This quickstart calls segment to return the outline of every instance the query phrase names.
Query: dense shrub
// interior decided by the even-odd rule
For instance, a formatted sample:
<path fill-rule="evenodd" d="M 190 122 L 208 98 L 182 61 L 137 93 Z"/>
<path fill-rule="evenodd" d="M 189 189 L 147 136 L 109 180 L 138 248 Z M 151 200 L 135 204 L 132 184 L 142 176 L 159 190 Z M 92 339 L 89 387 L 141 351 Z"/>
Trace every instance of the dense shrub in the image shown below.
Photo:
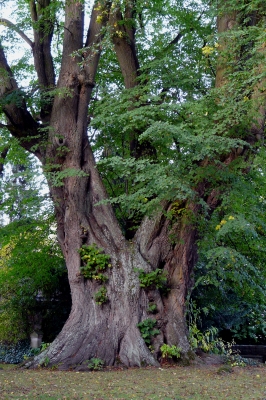
<path fill-rule="evenodd" d="M 24 356 L 32 356 L 32 349 L 30 346 L 30 342 L 27 340 L 22 340 L 18 342 L 18 343 L 10 345 L 6 345 L 2 343 L 0 343 L 0 362 L 12 364 L 17 364 L 23 361 L 24 361 Z"/>

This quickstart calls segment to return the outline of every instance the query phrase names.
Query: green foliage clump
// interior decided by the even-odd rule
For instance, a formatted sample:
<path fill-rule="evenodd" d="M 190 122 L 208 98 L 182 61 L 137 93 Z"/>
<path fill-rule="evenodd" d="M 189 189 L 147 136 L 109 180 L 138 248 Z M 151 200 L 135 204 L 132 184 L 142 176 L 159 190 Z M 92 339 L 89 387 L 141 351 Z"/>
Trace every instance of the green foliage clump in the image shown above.
<path fill-rule="evenodd" d="M 29 355 L 25 355 L 24 358 L 25 359 L 29 358 L 27 357 L 35 356 L 41 353 L 47 349 L 50 345 L 52 343 L 44 343 L 46 342 L 42 343 L 38 348 L 31 348 L 31 351 Z"/>
<path fill-rule="evenodd" d="M 14 343 L 10 344 L 4 344 L 0 341 L 0 362 L 11 364 L 16 364 L 20 363 L 25 359 L 25 355 L 28 357 L 32 356 L 32 350 L 30 346 L 30 344 L 28 340 L 20 340 L 22 341 L 18 341 L 15 345 Z"/>
<path fill-rule="evenodd" d="M 36 162 L 32 155 L 28 155 L 20 146 L 19 141 L 14 138 L 10 139 L 10 135 L 6 132 L 0 129 L 0 168 L 1 172 L 0 187 L 0 223 L 6 225 L 8 221 L 13 222 L 22 219 L 30 218 L 39 219 L 51 213 L 51 203 L 46 193 L 44 176 L 42 176 L 40 167 Z M 4 157 L 5 151 L 7 152 Z"/>
<path fill-rule="evenodd" d="M 220 340 L 216 339 L 218 331 L 217 327 L 211 327 L 207 330 L 203 331 L 198 328 L 198 325 L 201 321 L 200 316 L 201 310 L 197 309 L 195 302 L 191 301 L 189 304 L 189 315 L 188 322 L 189 334 L 189 338 L 190 344 L 192 349 L 200 349 L 206 352 L 212 352 L 216 353 L 220 352 L 219 347 Z"/>
<path fill-rule="evenodd" d="M 156 270 L 149 272 L 148 273 L 141 269 L 135 269 L 135 271 L 139 273 L 139 276 L 140 286 L 146 288 L 156 287 L 158 289 L 162 289 L 165 287 L 167 280 L 166 272 L 161 269 L 157 268 Z"/>
<path fill-rule="evenodd" d="M 83 245 L 79 251 L 81 258 L 85 265 L 80 268 L 82 274 L 85 278 L 90 279 L 94 279 L 101 282 L 104 282 L 108 280 L 107 276 L 104 275 L 103 272 L 106 271 L 107 267 L 111 267 L 110 260 L 110 256 L 103 253 L 103 250 L 99 248 L 95 243 L 91 245 Z"/>
<path fill-rule="evenodd" d="M 88 362 L 88 368 L 91 370 L 98 371 L 103 369 L 104 365 L 104 361 L 102 359 L 98 358 L 91 358 Z"/>
<path fill-rule="evenodd" d="M 138 324 L 137 325 L 141 333 L 141 335 L 147 345 L 150 345 L 152 337 L 157 335 L 161 332 L 156 328 L 155 329 L 156 323 L 157 322 L 155 319 L 151 319 L 149 318 L 143 321 Z"/>
<path fill-rule="evenodd" d="M 221 354 L 222 354 L 224 363 L 231 367 L 237 366 L 241 366 L 242 367 L 246 366 L 246 359 L 240 356 L 239 352 L 233 349 L 233 345 L 236 343 L 234 341 L 230 343 L 225 343 L 222 341 L 220 342 Z"/>
<path fill-rule="evenodd" d="M 178 347 L 174 345 L 171 346 L 166 344 L 163 344 L 160 348 L 162 354 L 162 358 L 180 358 L 181 354 L 181 348 Z"/>
<path fill-rule="evenodd" d="M 79 169 L 71 168 L 67 168 L 63 170 L 60 170 L 61 165 L 59 164 L 57 165 L 53 165 L 47 166 L 47 170 L 46 175 L 48 180 L 49 179 L 54 187 L 59 187 L 64 186 L 64 180 L 65 178 L 74 177 L 87 177 L 88 175 L 83 171 Z M 64 154 L 69 151 L 69 149 L 65 147 L 61 146 L 59 148 L 61 152 L 61 155 Z M 52 169 L 58 169 L 58 171 L 49 172 L 49 168 Z M 59 150 L 56 151 L 59 152 Z"/>
<path fill-rule="evenodd" d="M 264 149 L 260 149 L 253 162 L 253 166 L 245 176 L 235 176 L 233 185 L 225 186 L 221 204 L 212 215 L 199 242 L 199 262 L 195 270 L 195 286 L 192 293 L 192 297 L 196 302 L 198 307 L 208 312 L 201 312 L 202 326 L 205 331 L 211 326 L 216 326 L 219 330 L 219 335 L 226 340 L 244 340 L 249 343 L 264 342 L 266 333 L 265 311 L 266 307 L 266 288 L 264 283 L 266 279 L 265 261 L 266 237 L 265 166 L 266 153 Z"/>
<path fill-rule="evenodd" d="M 190 302 L 189 307 L 190 311 L 189 318 L 189 338 L 192 349 L 200 349 L 207 353 L 220 354 L 225 364 L 227 364 L 230 368 L 234 366 L 244 366 L 249 364 L 249 360 L 242 357 L 238 354 L 238 351 L 234 350 L 233 346 L 235 343 L 234 341 L 230 342 L 226 342 L 220 338 L 217 338 L 218 328 L 214 327 L 211 327 L 207 330 L 201 331 L 198 327 L 199 322 L 201 322 L 200 314 L 201 310 L 196 307 L 196 303 L 195 302 Z"/>
<path fill-rule="evenodd" d="M 205 352 L 215 352 L 213 353 L 219 352 L 215 350 L 219 341 L 215 340 L 215 334 L 216 336 L 218 332 L 218 328 L 212 327 L 207 330 L 203 332 L 199 329 L 198 328 L 196 324 L 194 324 L 189 326 L 189 339 L 192 349 L 196 349 L 200 348 L 201 349 Z"/>
<path fill-rule="evenodd" d="M 107 290 L 105 286 L 102 286 L 99 290 L 99 291 L 95 293 L 94 297 L 96 304 L 101 305 L 107 302 L 108 301 Z"/>
<path fill-rule="evenodd" d="M 157 305 L 154 303 L 149 303 L 147 310 L 149 313 L 156 313 L 157 311 Z"/>

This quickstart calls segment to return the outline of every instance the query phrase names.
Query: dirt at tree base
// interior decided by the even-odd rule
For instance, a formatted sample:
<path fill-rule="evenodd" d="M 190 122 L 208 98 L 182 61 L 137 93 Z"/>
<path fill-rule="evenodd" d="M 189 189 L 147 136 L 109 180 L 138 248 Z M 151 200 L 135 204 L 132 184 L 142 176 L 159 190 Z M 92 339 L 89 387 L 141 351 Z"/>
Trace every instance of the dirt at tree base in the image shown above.
<path fill-rule="evenodd" d="M 195 360 L 192 361 L 192 364 L 198 366 L 205 366 L 220 365 L 224 364 L 224 361 L 221 355 L 213 354 L 209 354 L 205 353 L 202 351 L 197 351 L 197 354 Z"/>

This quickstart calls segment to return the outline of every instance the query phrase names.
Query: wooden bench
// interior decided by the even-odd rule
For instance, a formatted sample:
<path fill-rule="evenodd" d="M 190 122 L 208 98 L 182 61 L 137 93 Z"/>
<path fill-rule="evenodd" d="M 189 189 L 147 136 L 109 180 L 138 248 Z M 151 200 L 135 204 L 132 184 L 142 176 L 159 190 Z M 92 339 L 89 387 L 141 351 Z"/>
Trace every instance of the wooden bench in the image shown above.
<path fill-rule="evenodd" d="M 251 358 L 263 363 L 266 363 L 266 345 L 232 345 L 232 350 L 240 354 L 242 357 L 247 358 Z"/>

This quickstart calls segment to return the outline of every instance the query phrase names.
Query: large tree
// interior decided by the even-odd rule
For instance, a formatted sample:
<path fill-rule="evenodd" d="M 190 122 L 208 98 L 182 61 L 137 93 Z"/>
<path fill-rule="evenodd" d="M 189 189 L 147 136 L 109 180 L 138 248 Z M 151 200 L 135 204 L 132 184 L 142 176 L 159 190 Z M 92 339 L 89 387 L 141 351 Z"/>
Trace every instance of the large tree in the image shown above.
<path fill-rule="evenodd" d="M 223 185 L 231 184 L 233 172 L 245 173 L 248 160 L 252 159 L 252 146 L 263 137 L 265 109 L 264 29 L 265 5 L 258 1 L 230 1 L 216 10 L 208 5 L 184 2 L 180 7 L 172 0 L 148 2 L 126 0 L 122 1 L 78 1 L 52 2 L 48 0 L 17 1 L 26 31 L 22 31 L 22 24 L 1 18 L 2 24 L 20 36 L 31 48 L 37 80 L 31 93 L 21 89 L 18 70 L 10 68 L 6 56 L 8 45 L 4 43 L 0 50 L 0 84 L 1 110 L 7 121 L 1 125 L 19 140 L 20 145 L 40 159 L 47 178 L 56 213 L 58 238 L 67 266 L 72 298 L 72 311 L 63 329 L 46 353 L 51 364 L 78 365 L 93 357 L 100 357 L 108 366 L 120 362 L 128 366 L 147 364 L 157 365 L 162 343 L 180 346 L 184 355 L 190 350 L 185 319 L 185 302 L 192 280 L 192 272 L 197 259 L 197 242 L 200 216 L 207 217 L 218 205 Z M 137 210 L 137 218 L 129 218 L 124 225 L 117 218 L 108 197 L 104 183 L 111 180 L 112 188 L 122 182 L 126 191 L 116 200 L 123 208 L 125 195 L 130 207 Z M 153 349 L 147 346 L 137 325 L 147 319 L 151 328 L 155 320 L 159 332 L 153 340 Z M 116 155 L 99 174 L 93 152 L 93 148 Z M 85 31 L 85 9 L 91 5 L 89 28 Z M 115 180 L 110 170 L 130 169 Z M 96 134 L 88 136 L 88 124 L 95 124 Z M 214 13 L 218 16 L 217 33 L 211 23 Z M 149 303 L 156 305 L 156 313 L 151 315 Z M 105 107 L 98 106 L 107 91 Z M 56 51 L 52 46 L 56 39 L 58 43 Z M 216 33 L 222 35 L 215 44 Z M 164 276 L 168 282 L 164 288 Z M 64 23 L 60 17 L 64 12 Z"/>

